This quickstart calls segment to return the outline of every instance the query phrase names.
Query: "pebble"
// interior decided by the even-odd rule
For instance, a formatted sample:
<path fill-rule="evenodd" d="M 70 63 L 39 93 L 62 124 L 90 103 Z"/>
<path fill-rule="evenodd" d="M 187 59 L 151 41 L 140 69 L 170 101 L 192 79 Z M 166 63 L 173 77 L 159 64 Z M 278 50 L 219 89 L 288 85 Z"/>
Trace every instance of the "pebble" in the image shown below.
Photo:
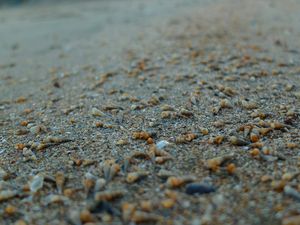
<path fill-rule="evenodd" d="M 155 162 L 158 164 L 164 164 L 166 161 L 173 160 L 173 157 L 169 156 L 159 156 L 155 158 Z"/>
<path fill-rule="evenodd" d="M 167 179 L 169 177 L 174 176 L 174 173 L 169 170 L 163 169 L 162 169 L 158 172 L 157 176 L 163 179 Z"/>
<path fill-rule="evenodd" d="M 167 104 L 163 105 L 159 108 L 163 111 L 174 111 L 174 107 L 173 107 L 169 105 L 165 105 Z"/>
<path fill-rule="evenodd" d="M 93 109 L 92 107 L 91 114 L 96 117 L 100 117 L 105 115 L 103 112 L 98 109 L 94 107 Z"/>
<path fill-rule="evenodd" d="M 220 102 L 220 107 L 223 108 L 232 108 L 233 106 L 231 102 L 227 99 L 222 99 Z"/>
<path fill-rule="evenodd" d="M 20 129 L 16 130 L 15 134 L 18 135 L 24 135 L 29 133 L 30 132 L 26 129 Z"/>
<path fill-rule="evenodd" d="M 68 197 L 60 195 L 52 194 L 51 194 L 47 196 L 44 201 L 45 205 L 47 205 L 55 203 L 61 203 L 65 205 L 71 204 L 70 203 L 70 199 Z"/>
<path fill-rule="evenodd" d="M 94 190 L 96 192 L 102 191 L 105 187 L 106 183 L 106 180 L 102 178 L 100 178 L 96 180 Z"/>
<path fill-rule="evenodd" d="M 0 180 L 6 180 L 9 176 L 9 175 L 5 170 L 0 167 Z"/>
<path fill-rule="evenodd" d="M 64 186 L 66 180 L 63 172 L 57 172 L 55 176 L 56 186 L 58 190 L 58 193 L 61 194 L 62 194 Z"/>
<path fill-rule="evenodd" d="M 163 207 L 168 209 L 173 207 L 176 203 L 176 201 L 174 199 L 170 198 L 166 199 L 165 199 L 161 201 L 161 204 Z"/>
<path fill-rule="evenodd" d="M 241 102 L 242 107 L 249 110 L 254 109 L 256 109 L 258 107 L 256 102 L 243 100 Z"/>
<path fill-rule="evenodd" d="M 103 167 L 102 167 L 105 179 L 108 181 L 109 181 L 117 175 L 120 170 L 120 165 L 116 163 L 113 161 L 107 160 L 106 162 L 105 160 Z"/>
<path fill-rule="evenodd" d="M 232 145 L 241 146 L 245 146 L 251 144 L 245 140 L 241 138 L 239 138 L 235 136 L 231 136 L 229 139 L 229 140 Z"/>
<path fill-rule="evenodd" d="M 128 173 L 126 180 L 127 183 L 133 183 L 138 181 L 148 176 L 149 174 L 148 172 L 144 171 L 140 171 L 138 172 L 134 172 Z"/>
<path fill-rule="evenodd" d="M 125 194 L 124 191 L 118 190 L 110 191 L 109 189 L 108 191 L 98 192 L 95 194 L 95 201 L 113 201 L 114 199 L 122 197 Z"/>
<path fill-rule="evenodd" d="M 43 133 L 47 131 L 47 128 L 45 126 L 41 125 L 36 125 L 38 126 L 33 126 L 29 129 L 32 134 L 36 134 L 35 135 L 43 132 Z"/>
<path fill-rule="evenodd" d="M 166 182 L 167 187 L 172 188 L 176 188 L 182 186 L 187 183 L 193 182 L 197 179 L 193 176 L 183 176 L 179 177 L 171 176 L 173 177 L 169 177 Z"/>
<path fill-rule="evenodd" d="M 34 161 L 38 160 L 37 159 L 36 155 L 33 153 L 31 149 L 25 147 L 22 152 L 23 156 L 28 160 L 30 159 Z"/>
<path fill-rule="evenodd" d="M 157 143 L 156 144 L 157 149 L 161 150 L 162 149 L 164 148 L 170 144 L 169 142 L 165 140 L 162 140 Z"/>
<path fill-rule="evenodd" d="M 94 222 L 95 222 L 95 218 L 94 217 L 89 210 L 84 209 L 84 211 L 83 209 L 80 213 L 80 219 L 83 224 Z"/>
<path fill-rule="evenodd" d="M 44 176 L 37 174 L 39 175 L 35 175 L 29 183 L 30 191 L 33 193 L 35 193 L 43 187 L 44 180 Z"/>
<path fill-rule="evenodd" d="M 300 215 L 297 215 L 293 216 L 287 217 L 282 220 L 282 225 L 299 225 L 300 223 Z M 300 96 L 299 97 L 300 99 Z"/>
<path fill-rule="evenodd" d="M 0 202 L 2 202 L 10 199 L 15 197 L 15 195 L 16 197 L 18 193 L 17 191 L 7 190 L 3 190 L 5 191 L 0 191 Z"/>
<path fill-rule="evenodd" d="M 109 202 L 103 201 L 99 201 L 97 202 L 93 202 L 93 204 L 92 204 L 87 208 L 93 213 L 99 213 L 106 212 L 111 215 L 115 214 L 114 213 L 114 210 L 111 205 L 111 204 L 107 203 Z"/>
<path fill-rule="evenodd" d="M 143 223 L 147 222 L 148 223 L 152 222 L 154 223 L 162 219 L 161 218 L 161 217 L 157 215 L 150 213 L 148 213 L 140 211 L 135 211 L 132 216 L 131 218 L 131 222 L 132 221 L 136 223 Z"/>
<path fill-rule="evenodd" d="M 200 183 L 191 183 L 186 186 L 185 192 L 190 195 L 197 194 L 206 194 L 217 191 L 215 187 L 208 184 Z"/>
<path fill-rule="evenodd" d="M 300 193 L 295 189 L 290 186 L 288 186 L 288 185 L 284 187 L 284 193 L 288 196 L 300 202 Z"/>
<path fill-rule="evenodd" d="M 207 168 L 212 170 L 213 171 L 217 171 L 222 164 L 226 164 L 224 163 L 231 160 L 234 158 L 234 154 L 230 154 L 228 155 L 217 157 L 207 160 L 206 164 Z"/>

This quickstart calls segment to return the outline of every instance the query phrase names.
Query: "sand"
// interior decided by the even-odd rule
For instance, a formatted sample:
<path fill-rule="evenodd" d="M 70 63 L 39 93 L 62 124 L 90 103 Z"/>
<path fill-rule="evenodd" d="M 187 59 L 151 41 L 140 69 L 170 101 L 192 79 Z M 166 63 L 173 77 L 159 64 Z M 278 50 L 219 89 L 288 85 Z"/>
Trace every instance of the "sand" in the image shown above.
<path fill-rule="evenodd" d="M 299 114 L 300 104 L 300 13 L 300 3 L 295 0 L 254 1 L 152 0 L 117 0 L 31 5 L 0 9 L 0 196 L 0 224 L 190 224 L 194 225 L 207 224 L 300 224 L 300 132 Z"/>

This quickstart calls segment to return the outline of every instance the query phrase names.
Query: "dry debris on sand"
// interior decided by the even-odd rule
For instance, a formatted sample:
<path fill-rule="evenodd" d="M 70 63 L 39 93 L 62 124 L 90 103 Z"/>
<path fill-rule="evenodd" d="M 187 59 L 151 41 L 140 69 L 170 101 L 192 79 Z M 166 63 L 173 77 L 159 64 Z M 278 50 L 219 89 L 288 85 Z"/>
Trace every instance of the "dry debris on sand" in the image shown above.
<path fill-rule="evenodd" d="M 50 8 L 31 11 L 27 8 L 0 13 L 1 48 L 5 54 L 0 53 L 0 129 L 0 223 L 21 225 L 30 224 L 193 224 L 265 224 L 300 225 L 300 38 L 299 15 L 300 5 L 299 1 L 210 1 L 166 1 L 158 8 L 160 0 L 130 3 L 98 1 Z M 13 46 L 7 47 L 18 29 L 26 33 Z M 99 16 L 97 12 L 103 7 L 108 11 Z M 46 39 L 40 44 L 36 42 L 37 37 Z M 143 15 L 144 21 L 136 22 Z M 41 18 L 46 11 L 50 15 Z M 80 12 L 77 7 L 86 7 Z M 77 27 L 71 27 L 75 22 Z"/>

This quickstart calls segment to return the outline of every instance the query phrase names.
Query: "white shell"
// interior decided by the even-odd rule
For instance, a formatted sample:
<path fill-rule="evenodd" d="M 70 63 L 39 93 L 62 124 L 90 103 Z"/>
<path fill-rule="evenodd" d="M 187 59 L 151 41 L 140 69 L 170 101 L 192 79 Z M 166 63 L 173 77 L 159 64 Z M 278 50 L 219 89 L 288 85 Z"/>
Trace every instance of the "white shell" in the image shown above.
<path fill-rule="evenodd" d="M 159 141 L 156 145 L 157 149 L 162 149 L 171 143 L 167 142 L 169 141 L 163 140 L 161 141 Z"/>

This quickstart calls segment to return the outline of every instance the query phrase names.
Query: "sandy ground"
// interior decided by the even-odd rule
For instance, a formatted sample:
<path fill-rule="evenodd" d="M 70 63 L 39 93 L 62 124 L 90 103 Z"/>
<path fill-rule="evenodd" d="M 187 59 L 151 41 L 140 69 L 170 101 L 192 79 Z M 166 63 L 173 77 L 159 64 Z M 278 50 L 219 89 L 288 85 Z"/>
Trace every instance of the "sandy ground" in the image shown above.
<path fill-rule="evenodd" d="M 300 2 L 296 0 L 251 1 L 157 0 L 116 0 L 34 5 L 0 9 L 0 179 L 0 224 L 176 224 L 270 224 L 300 225 L 300 127 L 299 120 L 300 98 Z"/>

